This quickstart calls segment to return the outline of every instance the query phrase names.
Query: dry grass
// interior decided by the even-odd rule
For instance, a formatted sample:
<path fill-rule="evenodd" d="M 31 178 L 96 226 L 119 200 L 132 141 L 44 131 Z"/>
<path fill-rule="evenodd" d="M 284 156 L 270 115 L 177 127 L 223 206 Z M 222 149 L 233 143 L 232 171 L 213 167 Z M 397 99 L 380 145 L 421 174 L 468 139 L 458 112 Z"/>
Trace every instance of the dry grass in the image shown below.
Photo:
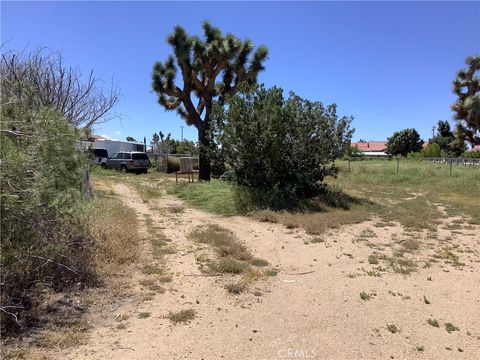
<path fill-rule="evenodd" d="M 339 209 L 326 207 L 324 211 L 283 212 L 276 213 L 277 222 L 284 224 L 288 228 L 304 228 L 309 235 L 318 235 L 322 234 L 327 230 L 331 228 L 338 228 L 345 225 L 360 223 L 368 220 L 371 216 L 370 212 L 358 205 L 354 205 L 348 210 Z"/>
<path fill-rule="evenodd" d="M 145 265 L 143 269 L 143 273 L 146 275 L 160 275 L 164 273 L 164 269 L 157 266 L 151 265 Z"/>
<path fill-rule="evenodd" d="M 403 274 L 404 275 L 408 275 L 417 270 L 417 264 L 411 259 L 406 259 L 399 257 L 394 257 L 396 256 L 388 258 L 390 265 L 392 269 L 395 273 Z"/>
<path fill-rule="evenodd" d="M 230 258 L 222 258 L 217 261 L 209 264 L 210 269 L 218 273 L 240 274 L 246 271 L 248 267 L 248 263 Z"/>
<path fill-rule="evenodd" d="M 272 223 L 276 223 L 278 222 L 277 213 L 271 210 L 262 210 L 255 212 L 252 216 L 259 221 L 264 222 Z"/>
<path fill-rule="evenodd" d="M 214 247 L 220 258 L 230 258 L 230 260 L 247 261 L 251 260 L 253 257 L 246 247 L 241 243 L 231 231 L 214 224 L 208 224 L 210 225 L 200 226 L 191 233 L 191 237 L 196 241 L 201 243 L 208 244 Z"/>
<path fill-rule="evenodd" d="M 138 257 L 140 238 L 138 232 L 138 220 L 135 212 L 114 198 L 97 195 L 97 198 L 93 201 L 91 211 L 89 215 L 90 230 L 95 240 L 95 266 L 100 275 L 107 276 L 125 272 L 125 266 L 134 262 Z"/>
<path fill-rule="evenodd" d="M 93 241 L 93 267 L 99 278 L 108 287 L 108 291 L 118 297 L 124 296 L 127 290 L 122 284 L 122 276 L 126 275 L 129 265 L 134 263 L 138 258 L 141 239 L 138 232 L 139 222 L 135 212 L 113 196 L 110 186 L 97 180 L 95 184 L 95 192 L 96 196 L 86 209 L 84 214 L 86 223 Z M 85 343 L 90 325 L 84 316 L 85 311 L 74 311 L 65 305 L 63 307 L 57 304 L 69 304 L 68 299 L 75 299 L 74 304 L 81 300 L 82 309 L 87 309 L 92 302 L 101 307 L 106 300 L 101 292 L 95 290 L 87 292 L 71 292 L 67 294 L 52 294 L 52 298 L 63 297 L 55 301 L 44 302 L 47 309 L 52 308 L 44 317 L 48 320 L 38 332 L 32 335 L 33 343 L 48 348 L 60 349 L 70 347 L 75 347 Z M 35 359 L 37 352 L 24 345 L 25 354 Z"/>
<path fill-rule="evenodd" d="M 185 212 L 185 207 L 181 205 L 172 205 L 165 208 L 171 213 L 181 213 Z"/>
<path fill-rule="evenodd" d="M 153 183 L 149 183 L 139 182 L 135 184 L 135 188 L 141 197 L 143 202 L 147 203 L 151 200 L 156 199 L 164 195 L 164 187 L 158 184 Z"/>
<path fill-rule="evenodd" d="M 230 293 L 235 295 L 239 295 L 240 294 L 246 290 L 246 288 L 245 284 L 241 283 L 230 283 L 225 286 L 226 290 Z"/>
<path fill-rule="evenodd" d="M 187 309 L 177 312 L 169 312 L 169 313 L 166 317 L 172 322 L 175 324 L 180 323 L 186 323 L 194 319 L 196 315 L 196 311 L 193 309 Z"/>
<path fill-rule="evenodd" d="M 196 242 L 212 246 L 217 258 L 213 260 L 208 257 L 205 253 L 199 254 L 196 258 L 197 263 L 201 271 L 222 274 L 242 275 L 240 282 L 231 283 L 225 286 L 228 292 L 234 294 L 239 294 L 247 289 L 250 284 L 261 277 L 274 275 L 269 268 L 265 268 L 270 264 L 266 260 L 253 257 L 244 244 L 230 231 L 217 225 L 211 224 L 197 227 L 190 235 Z"/>

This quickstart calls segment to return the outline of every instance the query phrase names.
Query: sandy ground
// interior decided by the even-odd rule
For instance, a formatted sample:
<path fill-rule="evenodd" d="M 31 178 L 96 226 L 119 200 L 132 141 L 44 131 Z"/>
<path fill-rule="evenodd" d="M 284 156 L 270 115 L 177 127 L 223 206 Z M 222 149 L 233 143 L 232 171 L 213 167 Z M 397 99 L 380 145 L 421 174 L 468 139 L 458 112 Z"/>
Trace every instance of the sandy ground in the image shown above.
<path fill-rule="evenodd" d="M 166 196 L 148 204 L 143 202 L 135 191 L 122 184 L 115 184 L 114 189 L 124 202 L 137 212 L 145 233 L 145 213 L 174 242 L 177 252 L 166 256 L 166 266 L 174 281 L 164 285 L 167 291 L 144 301 L 138 300 L 145 291 L 138 283 L 143 277 L 142 266 L 153 262 L 148 241 L 144 241 L 144 255 L 128 279 L 133 295 L 116 306 L 106 318 L 96 318 L 87 344 L 55 355 L 63 359 L 413 359 L 480 359 L 480 267 L 478 227 L 461 233 L 440 229 L 437 239 L 424 239 L 416 257 L 426 261 L 440 247 L 446 244 L 459 244 L 459 256 L 465 266 L 455 267 L 440 260 L 425 269 L 419 260 L 419 268 L 410 275 L 397 274 L 390 269 L 380 269 L 377 277 L 366 274 L 379 266 L 370 264 L 366 259 L 375 251 L 390 256 L 396 245 L 394 240 L 406 236 L 401 226 L 375 227 L 373 221 L 347 227 L 327 233 L 321 243 L 309 243 L 311 236 L 298 229 L 290 230 L 279 224 L 265 223 L 242 217 L 221 217 L 188 208 L 179 200 Z M 232 276 L 213 277 L 201 276 L 195 257 L 201 252 L 187 235 L 197 226 L 208 223 L 217 224 L 233 231 L 248 247 L 255 256 L 269 261 L 273 268 L 278 268 L 278 275 L 257 280 L 246 293 L 237 296 L 227 293 L 224 286 Z M 188 324 L 174 324 L 165 317 L 169 311 L 196 309 L 197 317 Z M 443 325 L 449 321 L 461 330 L 448 333 Z M 169 207 L 183 205 L 186 211 L 178 213 L 168 211 Z M 360 292 L 377 294 L 367 301 L 360 299 Z M 399 331 L 392 334 L 387 328 L 387 324 L 395 324 Z M 429 318 L 439 320 L 439 328 L 427 324 Z M 366 239 L 362 236 L 367 228 L 375 232 Z M 126 319 L 122 329 L 118 328 L 120 315 Z M 146 319 L 137 317 L 140 312 L 151 313 Z"/>

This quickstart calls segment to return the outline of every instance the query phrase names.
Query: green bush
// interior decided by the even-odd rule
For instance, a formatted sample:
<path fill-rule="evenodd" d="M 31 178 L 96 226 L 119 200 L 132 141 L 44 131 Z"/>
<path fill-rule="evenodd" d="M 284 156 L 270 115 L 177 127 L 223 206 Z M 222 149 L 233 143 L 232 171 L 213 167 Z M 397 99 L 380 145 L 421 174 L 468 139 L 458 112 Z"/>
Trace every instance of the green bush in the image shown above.
<path fill-rule="evenodd" d="M 324 177 L 336 174 L 337 170 L 333 163 L 336 158 L 341 157 L 349 145 L 353 130 L 350 129 L 351 117 L 338 118 L 335 104 L 325 107 L 322 103 L 305 100 L 291 92 L 288 98 L 284 98 L 282 89 L 276 88 L 266 89 L 259 87 L 253 92 L 231 98 L 228 110 L 220 115 L 225 122 L 221 139 L 227 162 L 235 170 L 235 178 L 238 183 L 249 188 L 253 197 L 263 204 L 274 207 L 287 207 L 293 205 L 295 200 L 318 195 L 324 188 Z"/>
<path fill-rule="evenodd" d="M 442 155 L 442 151 L 439 145 L 436 143 L 432 142 L 428 144 L 418 152 L 412 152 L 408 153 L 408 157 L 411 158 L 430 158 L 441 157 Z"/>
<path fill-rule="evenodd" d="M 2 219 L 1 223 L 2 245 L 0 264 L 2 270 L 1 287 L 1 306 L 5 311 L 1 319 L 2 335 L 17 331 L 33 322 L 32 313 L 24 310 L 33 309 L 40 299 L 34 293 L 43 284 L 58 290 L 71 284 L 86 280 L 91 276 L 90 261 L 90 238 L 81 221 L 82 202 L 80 193 L 82 169 L 86 161 L 85 156 L 74 148 L 79 135 L 58 113 L 48 110 L 33 113 L 18 106 L 2 106 L 1 141 L 1 161 L 2 169 L 0 198 Z"/>
<path fill-rule="evenodd" d="M 410 129 L 406 129 L 396 132 L 390 137 L 387 139 L 386 148 L 386 152 L 391 155 L 397 155 L 406 156 L 412 152 L 417 152 L 422 149 L 423 141 L 418 133 L 415 129 L 411 128 Z"/>
<path fill-rule="evenodd" d="M 465 151 L 461 156 L 465 158 L 480 158 L 480 150 L 475 150 L 477 151 Z"/>

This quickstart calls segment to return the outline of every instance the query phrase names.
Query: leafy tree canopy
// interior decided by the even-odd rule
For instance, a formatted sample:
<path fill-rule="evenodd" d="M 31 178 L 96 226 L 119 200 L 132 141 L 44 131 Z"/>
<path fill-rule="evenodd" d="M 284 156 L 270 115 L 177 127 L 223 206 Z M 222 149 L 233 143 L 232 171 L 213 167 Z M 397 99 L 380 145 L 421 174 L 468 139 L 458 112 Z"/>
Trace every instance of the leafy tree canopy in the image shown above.
<path fill-rule="evenodd" d="M 228 110 L 218 115 L 225 122 L 221 138 L 227 162 L 234 168 L 236 180 L 241 184 L 271 194 L 271 201 L 285 203 L 293 199 L 317 195 L 323 187 L 323 181 L 326 176 L 336 174 L 336 167 L 331 163 L 343 154 L 350 144 L 351 137 L 354 130 L 350 128 L 351 117 L 338 117 L 335 104 L 325 106 L 320 102 L 314 102 L 303 99 L 292 92 L 285 99 L 282 89 L 276 87 L 266 90 L 263 86 L 250 93 L 232 98 Z"/>
<path fill-rule="evenodd" d="M 407 156 L 411 152 L 417 152 L 422 149 L 423 141 L 417 131 L 413 128 L 409 128 L 394 133 L 392 136 L 387 139 L 386 150 L 387 154 L 396 155 Z"/>

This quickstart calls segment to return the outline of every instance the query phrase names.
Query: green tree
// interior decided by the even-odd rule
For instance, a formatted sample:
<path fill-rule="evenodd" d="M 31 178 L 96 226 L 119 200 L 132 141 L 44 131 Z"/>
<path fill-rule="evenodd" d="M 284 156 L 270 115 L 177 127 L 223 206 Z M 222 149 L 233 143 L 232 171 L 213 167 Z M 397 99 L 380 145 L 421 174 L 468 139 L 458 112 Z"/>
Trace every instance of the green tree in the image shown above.
<path fill-rule="evenodd" d="M 425 157 L 431 158 L 440 157 L 442 154 L 441 148 L 440 148 L 439 144 L 434 142 L 429 142 L 420 152 L 420 156 Z"/>
<path fill-rule="evenodd" d="M 411 152 L 417 152 L 421 150 L 424 142 L 421 140 L 420 136 L 416 130 L 412 128 L 406 129 L 396 132 L 390 137 L 387 139 L 386 150 L 387 154 L 396 155 L 406 156 Z"/>
<path fill-rule="evenodd" d="M 212 124 L 211 117 L 214 101 L 223 105 L 228 97 L 237 93 L 242 83 L 255 84 L 259 73 L 264 70 L 264 63 L 268 53 L 267 48 L 261 46 L 252 54 L 254 47 L 249 39 L 242 41 L 231 34 L 222 35 L 221 30 L 204 21 L 203 25 L 204 39 L 188 35 L 182 27 L 176 26 L 173 33 L 168 37 L 168 43 L 172 46 L 174 56 L 169 56 L 165 62 L 156 62 L 153 67 L 153 89 L 158 95 L 158 102 L 167 110 L 175 110 L 186 121 L 187 125 L 194 125 L 198 131 L 199 157 L 199 179 L 204 180 L 210 180 L 211 164 L 210 160 L 211 152 L 211 140 Z M 180 68 L 182 85 L 176 85 L 177 68 Z M 221 80 L 216 82 L 220 76 Z"/>
<path fill-rule="evenodd" d="M 138 142 L 136 139 L 130 136 L 128 136 L 127 138 L 126 136 L 126 141 L 129 142 Z"/>
<path fill-rule="evenodd" d="M 451 107 L 454 112 L 454 117 L 457 122 L 457 127 L 456 132 L 457 138 L 460 144 L 467 140 L 472 146 L 480 144 L 480 78 L 477 73 L 480 69 L 480 56 L 469 56 L 465 61 L 469 68 L 458 71 L 456 79 L 453 82 L 453 91 L 458 97 L 456 101 Z"/>
<path fill-rule="evenodd" d="M 313 102 L 303 99 L 291 92 L 288 98 L 284 98 L 282 88 L 265 89 L 260 86 L 256 91 L 232 98 L 229 107 L 221 117 L 225 119 L 225 124 L 221 138 L 227 161 L 234 169 L 236 179 L 240 184 L 265 193 L 270 200 L 268 205 L 288 206 L 292 200 L 317 195 L 324 185 L 323 181 L 326 176 L 336 174 L 336 167 L 331 163 L 342 154 L 349 145 L 353 131 L 350 127 L 351 117 L 338 118 L 335 103 L 325 107 L 321 102 Z"/>
<path fill-rule="evenodd" d="M 179 154 L 186 154 L 197 155 L 198 153 L 198 148 L 194 142 L 193 141 L 185 140 L 180 140 L 182 141 L 177 141 L 176 146 L 176 153 Z"/>
<path fill-rule="evenodd" d="M 465 147 L 464 143 L 459 143 L 456 139 L 454 134 L 451 130 L 450 124 L 446 121 L 439 120 L 437 127 L 437 134 L 428 142 L 438 144 L 440 149 L 441 155 L 448 156 L 459 156 L 465 151 Z"/>

